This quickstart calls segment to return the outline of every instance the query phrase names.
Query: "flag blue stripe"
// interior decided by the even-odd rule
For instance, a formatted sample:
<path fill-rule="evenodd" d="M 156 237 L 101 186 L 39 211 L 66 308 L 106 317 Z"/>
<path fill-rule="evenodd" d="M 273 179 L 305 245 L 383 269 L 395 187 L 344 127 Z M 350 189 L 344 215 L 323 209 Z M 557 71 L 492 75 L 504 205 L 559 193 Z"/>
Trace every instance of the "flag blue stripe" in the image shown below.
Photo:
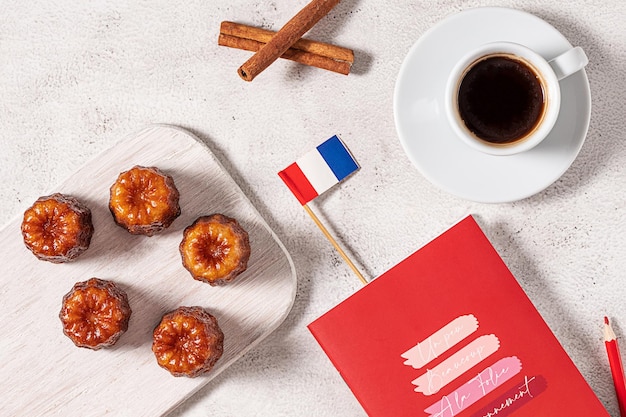
<path fill-rule="evenodd" d="M 345 147 L 339 138 L 335 135 L 318 146 L 316 148 L 326 162 L 335 176 L 340 181 L 358 169 L 358 165 L 349 152 Z"/>

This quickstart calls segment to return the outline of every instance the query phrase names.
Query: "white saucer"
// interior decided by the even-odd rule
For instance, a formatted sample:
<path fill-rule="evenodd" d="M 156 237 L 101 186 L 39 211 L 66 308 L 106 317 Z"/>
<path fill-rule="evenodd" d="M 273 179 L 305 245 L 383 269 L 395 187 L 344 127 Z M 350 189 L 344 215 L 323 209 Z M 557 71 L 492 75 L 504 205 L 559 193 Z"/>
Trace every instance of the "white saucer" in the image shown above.
<path fill-rule="evenodd" d="M 412 46 L 401 67 L 394 90 L 394 118 L 400 140 L 410 160 L 428 180 L 445 191 L 465 199 L 487 203 L 511 202 L 528 197 L 545 189 L 560 177 L 569 167 L 579 153 L 588 130 L 591 111 L 591 97 L 586 72 L 582 70 L 561 81 L 562 102 L 559 118 L 550 134 L 540 145 L 525 153 L 509 156 L 492 156 L 473 150 L 456 137 L 448 123 L 444 110 L 444 94 L 447 77 L 454 65 L 468 50 L 484 43 L 496 41 L 512 41 L 528 46 L 549 60 L 572 47 L 562 34 L 549 24 L 536 16 L 518 10 L 488 7 L 471 9 L 451 16 L 429 30 Z"/>

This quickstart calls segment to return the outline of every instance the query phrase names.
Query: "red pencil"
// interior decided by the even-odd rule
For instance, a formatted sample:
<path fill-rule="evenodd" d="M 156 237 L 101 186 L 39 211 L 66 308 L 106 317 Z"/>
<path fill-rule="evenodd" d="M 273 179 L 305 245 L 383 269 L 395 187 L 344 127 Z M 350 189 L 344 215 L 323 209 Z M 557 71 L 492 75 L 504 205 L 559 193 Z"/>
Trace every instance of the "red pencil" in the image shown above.
<path fill-rule="evenodd" d="M 626 382 L 620 352 L 615 333 L 610 325 L 608 317 L 604 317 L 605 326 L 604 328 L 605 344 L 608 356 L 611 371 L 621 416 L 626 417 Z"/>

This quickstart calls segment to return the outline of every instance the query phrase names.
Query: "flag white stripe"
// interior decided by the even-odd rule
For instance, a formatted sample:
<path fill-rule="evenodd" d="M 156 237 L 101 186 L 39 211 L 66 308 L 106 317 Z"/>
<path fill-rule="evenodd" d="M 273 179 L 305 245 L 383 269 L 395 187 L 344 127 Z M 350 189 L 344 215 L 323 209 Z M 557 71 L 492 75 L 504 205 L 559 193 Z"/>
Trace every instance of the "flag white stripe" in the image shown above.
<path fill-rule="evenodd" d="M 301 157 L 296 162 L 313 187 L 319 195 L 321 194 L 339 182 L 330 168 L 317 149 L 313 149 Z"/>

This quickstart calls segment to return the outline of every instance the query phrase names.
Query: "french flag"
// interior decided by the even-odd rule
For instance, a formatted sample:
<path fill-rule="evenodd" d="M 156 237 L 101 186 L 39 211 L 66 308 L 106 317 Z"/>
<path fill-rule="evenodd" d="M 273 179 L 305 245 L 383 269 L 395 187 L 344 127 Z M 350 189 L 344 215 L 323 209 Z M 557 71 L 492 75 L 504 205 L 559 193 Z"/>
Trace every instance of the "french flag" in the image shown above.
<path fill-rule="evenodd" d="M 344 179 L 359 168 L 358 164 L 340 139 L 335 135 L 301 157 L 278 174 L 302 205 L 305 205 Z"/>

